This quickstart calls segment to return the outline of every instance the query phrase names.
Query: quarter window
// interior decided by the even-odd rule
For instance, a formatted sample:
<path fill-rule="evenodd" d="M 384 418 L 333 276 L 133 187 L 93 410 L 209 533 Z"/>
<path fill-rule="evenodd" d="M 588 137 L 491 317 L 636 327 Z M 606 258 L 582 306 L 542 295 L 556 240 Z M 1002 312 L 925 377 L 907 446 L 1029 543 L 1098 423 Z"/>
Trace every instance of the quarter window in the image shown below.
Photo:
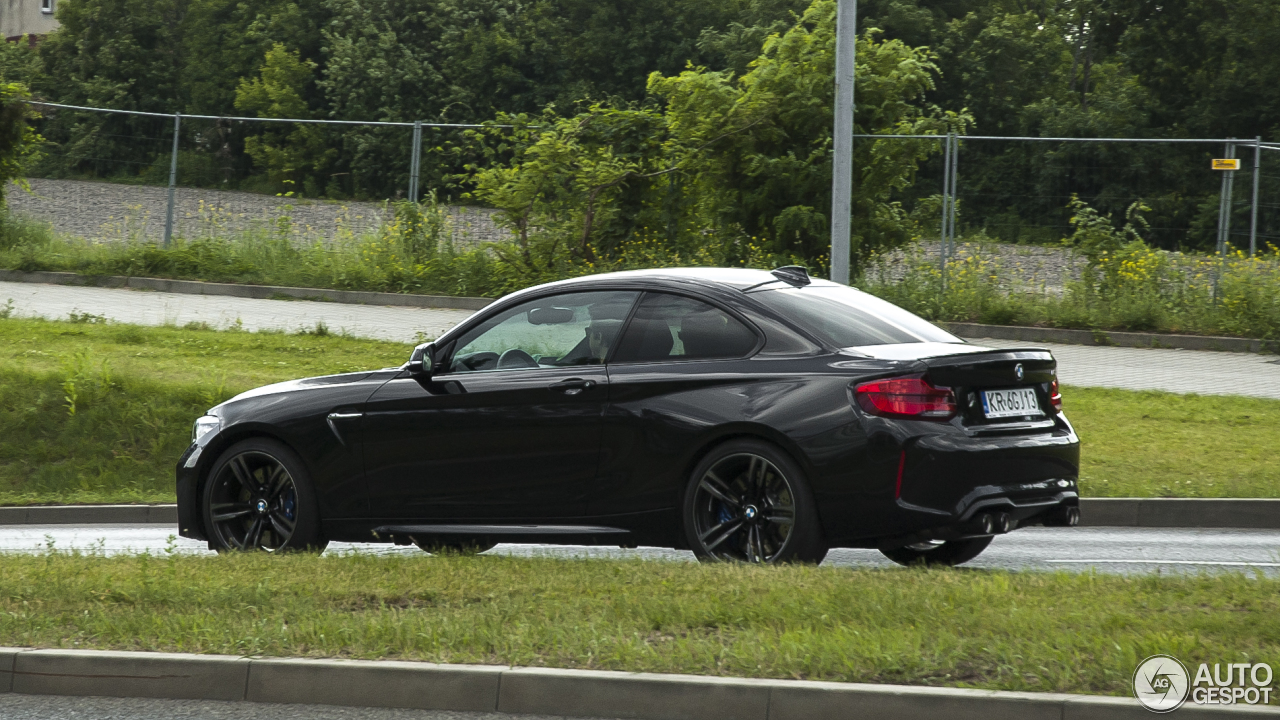
<path fill-rule="evenodd" d="M 639 293 L 608 291 L 564 294 L 528 301 L 487 319 L 460 339 L 449 367 L 450 372 L 467 372 L 549 368 L 601 364 L 616 342 L 624 321 Z"/>
<path fill-rule="evenodd" d="M 750 328 L 726 312 L 707 303 L 687 297 L 662 293 L 646 293 L 618 345 L 618 349 L 611 362 L 646 362 L 666 360 L 687 360 L 744 357 L 757 345 L 757 336 Z"/>

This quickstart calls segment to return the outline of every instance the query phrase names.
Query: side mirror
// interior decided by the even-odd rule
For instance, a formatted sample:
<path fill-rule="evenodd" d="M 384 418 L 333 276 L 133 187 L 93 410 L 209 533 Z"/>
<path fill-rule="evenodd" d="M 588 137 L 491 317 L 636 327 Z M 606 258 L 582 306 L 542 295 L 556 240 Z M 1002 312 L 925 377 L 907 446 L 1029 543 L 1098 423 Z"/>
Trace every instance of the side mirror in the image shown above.
<path fill-rule="evenodd" d="M 433 365 L 434 343 L 425 343 L 415 347 L 406 368 L 412 377 L 426 379 L 432 375 Z"/>

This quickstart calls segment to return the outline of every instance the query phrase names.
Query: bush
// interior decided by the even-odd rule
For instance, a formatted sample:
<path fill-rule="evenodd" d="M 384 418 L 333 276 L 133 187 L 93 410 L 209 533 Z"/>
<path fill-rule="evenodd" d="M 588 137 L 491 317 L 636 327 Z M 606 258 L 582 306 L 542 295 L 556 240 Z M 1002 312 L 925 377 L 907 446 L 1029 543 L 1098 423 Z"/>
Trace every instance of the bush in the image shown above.
<path fill-rule="evenodd" d="M 23 172 L 26 164 L 33 156 L 42 140 L 30 125 L 29 120 L 38 116 L 25 101 L 30 97 L 26 87 L 20 84 L 0 82 L 0 204 L 2 204 L 10 181 L 17 181 L 21 187 L 27 187 Z"/>

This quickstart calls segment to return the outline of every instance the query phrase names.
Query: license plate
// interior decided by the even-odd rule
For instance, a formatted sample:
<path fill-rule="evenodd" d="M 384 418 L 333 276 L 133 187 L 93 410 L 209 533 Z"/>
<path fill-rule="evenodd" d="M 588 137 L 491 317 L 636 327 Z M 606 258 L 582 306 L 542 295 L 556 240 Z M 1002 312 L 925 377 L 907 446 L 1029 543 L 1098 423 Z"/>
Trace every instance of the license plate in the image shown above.
<path fill-rule="evenodd" d="M 1036 391 L 1032 388 L 1019 388 L 1004 390 L 989 390 L 980 392 L 985 417 L 989 419 L 1010 417 L 1039 416 L 1043 414 L 1039 406 Z"/>

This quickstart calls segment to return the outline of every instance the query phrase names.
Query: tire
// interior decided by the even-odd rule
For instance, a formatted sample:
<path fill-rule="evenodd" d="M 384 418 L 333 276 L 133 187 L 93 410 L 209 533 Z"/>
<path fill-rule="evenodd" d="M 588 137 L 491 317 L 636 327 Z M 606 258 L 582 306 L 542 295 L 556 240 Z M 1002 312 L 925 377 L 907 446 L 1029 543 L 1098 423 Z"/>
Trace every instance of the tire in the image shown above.
<path fill-rule="evenodd" d="M 977 557 L 992 543 L 992 536 L 953 541 L 948 541 L 927 548 L 928 543 L 880 551 L 887 557 L 897 563 L 905 566 L 920 565 L 943 567 L 960 565 Z"/>
<path fill-rule="evenodd" d="M 461 539 L 448 541 L 411 538 L 415 545 L 425 552 L 435 555 L 458 555 L 473 556 L 493 549 L 497 543 L 472 541 Z"/>
<path fill-rule="evenodd" d="M 711 450 L 693 470 L 684 494 L 682 505 L 682 521 L 689 546 L 701 561 L 735 561 L 768 564 L 795 562 L 819 563 L 827 554 L 813 497 L 802 470 L 789 455 L 774 445 L 754 439 L 742 439 L 727 442 Z"/>
<path fill-rule="evenodd" d="M 264 438 L 253 438 L 236 443 L 224 451 L 212 468 L 202 491 L 202 513 L 211 548 L 219 552 L 238 551 L 286 552 L 291 551 L 323 551 L 328 542 L 321 536 L 318 504 L 309 474 L 298 456 L 282 443 Z"/>

